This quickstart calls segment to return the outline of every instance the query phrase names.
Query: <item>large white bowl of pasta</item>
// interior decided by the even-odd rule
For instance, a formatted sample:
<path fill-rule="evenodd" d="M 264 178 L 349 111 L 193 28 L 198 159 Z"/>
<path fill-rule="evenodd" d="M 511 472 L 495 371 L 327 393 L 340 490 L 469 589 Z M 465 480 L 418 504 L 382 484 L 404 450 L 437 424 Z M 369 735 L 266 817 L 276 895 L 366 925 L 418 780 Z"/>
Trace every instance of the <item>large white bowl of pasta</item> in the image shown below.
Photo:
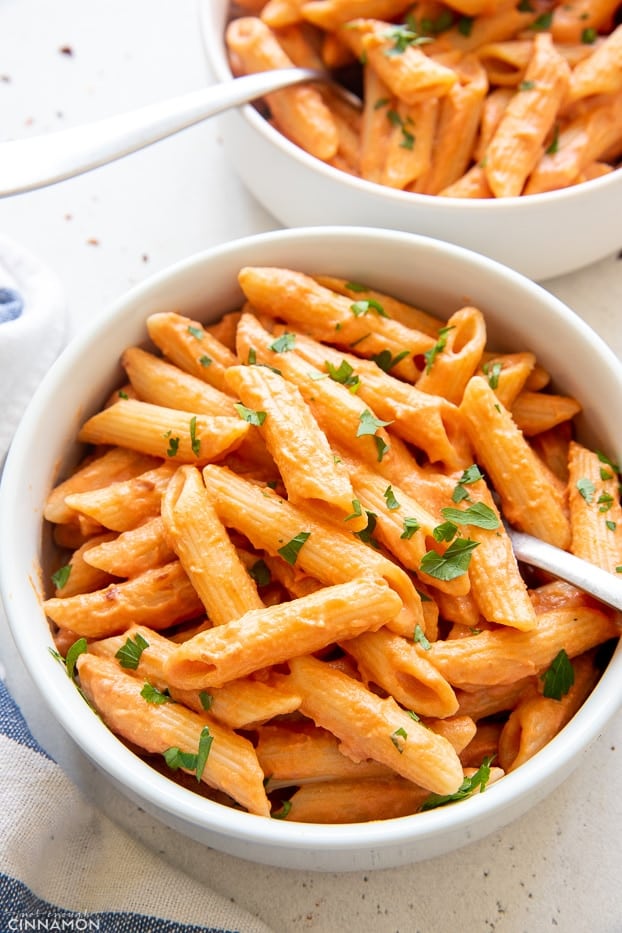
<path fill-rule="evenodd" d="M 622 562 L 617 473 L 622 437 L 607 401 L 622 396 L 621 365 L 599 337 L 551 294 L 499 264 L 455 246 L 405 233 L 368 228 L 310 227 L 246 237 L 189 258 L 132 289 L 71 344 L 43 381 L 17 431 L 3 474 L 0 568 L 4 601 L 17 648 L 51 712 L 95 764 L 141 806 L 192 838 L 236 856 L 285 867 L 333 871 L 389 867 L 439 855 L 494 831 L 552 792 L 580 761 L 622 700 L 622 661 L 617 614 L 571 587 L 516 564 L 496 503 L 517 526 L 617 573 Z"/>
<path fill-rule="evenodd" d="M 616 3 L 586 4 L 492 3 L 482 0 L 455 0 L 431 5 L 400 0 L 282 2 L 278 0 L 213 0 L 201 4 L 203 30 L 211 74 L 219 82 L 243 73 L 299 65 L 325 68 L 363 99 L 362 111 L 341 98 L 327 85 L 299 86 L 275 93 L 257 106 L 249 105 L 219 116 L 228 157 L 249 189 L 280 222 L 288 226 L 340 223 L 388 227 L 437 237 L 483 253 L 538 281 L 577 270 L 620 249 L 618 207 L 622 193 L 622 173 L 617 169 L 622 151 L 622 25 L 616 25 Z"/>

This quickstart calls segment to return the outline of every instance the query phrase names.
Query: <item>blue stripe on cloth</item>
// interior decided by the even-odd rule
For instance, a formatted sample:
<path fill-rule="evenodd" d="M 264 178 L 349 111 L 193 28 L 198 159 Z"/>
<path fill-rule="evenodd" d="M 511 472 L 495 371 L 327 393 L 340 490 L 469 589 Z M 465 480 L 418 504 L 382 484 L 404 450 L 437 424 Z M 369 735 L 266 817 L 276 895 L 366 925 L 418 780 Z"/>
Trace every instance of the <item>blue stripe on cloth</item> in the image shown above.
<path fill-rule="evenodd" d="M 33 750 L 46 757 L 51 759 L 47 753 L 34 739 L 18 707 L 6 688 L 4 683 L 0 678 L 0 734 L 5 736 Z M 1 933 L 5 932 L 0 928 Z"/>
<path fill-rule="evenodd" d="M 95 912 L 86 914 L 56 907 L 34 895 L 26 885 L 0 872 L 0 933 L 21 933 L 25 931 L 64 931 L 68 933 L 85 933 L 93 931 L 100 933 L 236 933 L 236 931 L 219 928 L 190 925 L 156 918 L 132 912 Z"/>

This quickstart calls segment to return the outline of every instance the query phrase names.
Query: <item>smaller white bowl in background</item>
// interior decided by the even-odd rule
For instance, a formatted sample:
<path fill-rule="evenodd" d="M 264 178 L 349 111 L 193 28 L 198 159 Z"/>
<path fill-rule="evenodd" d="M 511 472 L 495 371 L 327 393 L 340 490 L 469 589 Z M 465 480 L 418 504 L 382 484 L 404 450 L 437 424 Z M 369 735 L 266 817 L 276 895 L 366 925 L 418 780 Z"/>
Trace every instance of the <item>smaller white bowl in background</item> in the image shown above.
<path fill-rule="evenodd" d="M 311 825 L 258 817 L 205 799 L 154 770 L 119 741 L 85 703 L 63 669 L 50 653 L 53 643 L 41 601 L 50 566 L 42 509 L 51 487 L 77 459 L 76 433 L 83 420 L 97 410 L 123 377 L 118 358 L 126 347 L 145 341 L 148 314 L 173 309 L 209 322 L 242 303 L 237 273 L 244 265 L 279 265 L 305 272 L 348 277 L 412 302 L 444 318 L 466 302 L 480 307 L 486 317 L 490 345 L 500 350 L 531 349 L 551 373 L 556 386 L 583 402 L 582 438 L 622 460 L 622 421 L 612 417 L 608 400 L 622 397 L 622 366 L 601 338 L 556 297 L 508 268 L 456 246 L 401 232 L 365 228 L 315 227 L 306 229 L 282 230 L 237 240 L 196 255 L 145 281 L 93 319 L 94 323 L 70 344 L 42 381 L 18 428 L 6 462 L 0 492 L 0 588 L 14 639 L 25 665 L 50 712 L 83 751 L 127 796 L 165 823 L 193 839 L 234 856 L 281 867 L 321 871 L 344 871 L 388 868 L 438 856 L 494 832 L 538 803 L 567 777 L 622 703 L 622 646 L 616 650 L 596 688 L 569 724 L 536 756 L 479 795 L 449 806 L 403 818 L 347 825 Z"/>
<path fill-rule="evenodd" d="M 257 199 L 284 226 L 339 224 L 385 227 L 422 234 L 467 247 L 506 264 L 537 281 L 569 273 L 614 253 L 622 246 L 620 212 L 622 205 L 622 169 L 576 186 L 532 196 L 497 199 L 459 199 L 409 193 L 376 184 L 342 172 L 308 154 L 277 131 L 250 104 L 218 116 L 227 153 L 239 177 Z M 201 0 L 201 22 L 209 69 L 218 82 L 232 79 L 223 36 L 231 0 Z"/>

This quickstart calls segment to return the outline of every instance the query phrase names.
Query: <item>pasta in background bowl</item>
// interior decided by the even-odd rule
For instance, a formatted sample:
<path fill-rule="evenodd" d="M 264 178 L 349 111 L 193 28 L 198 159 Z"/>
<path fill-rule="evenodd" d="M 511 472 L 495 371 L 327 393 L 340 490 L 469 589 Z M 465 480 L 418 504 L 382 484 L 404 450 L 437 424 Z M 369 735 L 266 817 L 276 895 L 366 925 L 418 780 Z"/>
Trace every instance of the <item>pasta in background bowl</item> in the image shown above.
<path fill-rule="evenodd" d="M 419 332 L 420 355 L 412 345 L 406 355 L 389 350 L 391 366 L 400 377 L 388 375 L 385 357 L 374 351 L 376 362 L 368 360 L 359 388 L 347 384 L 349 370 L 334 363 L 321 378 L 315 373 L 312 382 L 321 394 L 332 389 L 365 410 L 358 440 L 370 446 L 372 464 L 387 457 L 382 426 L 391 420 L 384 411 L 378 419 L 374 414 L 381 397 L 372 406 L 365 392 L 372 391 L 374 372 L 407 387 L 411 363 L 421 369 L 418 379 L 434 377 L 434 361 L 441 361 L 444 353 L 461 360 L 461 347 L 478 343 L 481 357 L 483 331 L 472 323 L 481 313 L 485 322 L 485 345 L 502 354 L 528 351 L 538 358 L 537 379 L 549 372 L 552 390 L 562 406 L 576 398 L 582 407 L 577 419 L 579 444 L 607 452 L 607 471 L 622 455 L 622 439 L 619 426 L 603 405 L 603 399 L 619 397 L 622 387 L 622 367 L 600 338 L 556 298 L 511 270 L 459 247 L 405 233 L 367 228 L 315 227 L 274 232 L 247 238 L 193 256 L 136 287 L 96 320 L 95 325 L 74 341 L 44 379 L 19 428 L 6 463 L 1 490 L 2 525 L 0 559 L 2 593 L 14 639 L 39 691 L 53 714 L 91 760 L 130 797 L 167 824 L 197 840 L 236 856 L 279 866 L 324 871 L 340 871 L 390 867 L 440 855 L 486 835 L 518 817 L 554 790 L 580 761 L 583 755 L 622 702 L 622 657 L 619 647 L 605 659 L 605 667 L 597 683 L 592 678 L 581 706 L 545 746 L 496 781 L 496 755 L 488 756 L 484 740 L 476 754 L 481 767 L 465 768 L 464 775 L 470 782 L 461 789 L 462 767 L 456 772 L 456 748 L 469 742 L 439 727 L 442 711 L 425 706 L 420 718 L 404 699 L 377 713 L 376 705 L 382 701 L 378 690 L 369 691 L 353 674 L 353 668 L 336 654 L 324 655 L 327 641 L 318 641 L 313 619 L 322 619 L 320 627 L 331 625 L 337 606 L 340 628 L 331 629 L 329 641 L 339 640 L 348 655 L 367 671 L 373 663 L 363 639 L 356 641 L 361 622 L 360 600 L 365 604 L 369 625 L 385 632 L 384 644 L 409 641 L 421 657 L 435 652 L 435 622 L 430 616 L 411 616 L 426 604 L 418 599 L 427 586 L 420 578 L 415 588 L 396 563 L 385 556 L 386 548 L 360 538 L 347 558 L 349 567 L 355 567 L 362 553 L 374 569 L 359 576 L 355 569 L 347 571 L 351 578 L 320 588 L 310 585 L 289 604 L 277 605 L 266 599 L 258 617 L 284 634 L 287 644 L 272 654 L 273 644 L 244 627 L 242 641 L 253 638 L 249 672 L 270 665 L 275 677 L 264 679 L 263 686 L 280 688 L 288 675 L 288 658 L 303 655 L 291 663 L 293 693 L 307 691 L 307 705 L 302 707 L 309 724 L 326 722 L 340 708 L 339 693 L 346 679 L 348 703 L 364 712 L 365 722 L 391 723 L 381 755 L 362 764 L 373 766 L 368 777 L 387 781 L 387 767 L 404 775 L 398 782 L 402 791 L 404 783 L 419 795 L 410 815 L 362 819 L 344 823 L 335 815 L 330 822 L 288 818 L 289 791 L 282 793 L 282 807 L 278 805 L 279 784 L 266 784 L 272 800 L 267 804 L 261 778 L 270 773 L 253 777 L 253 731 L 257 726 L 242 717 L 240 726 L 231 728 L 236 746 L 229 745 L 214 710 L 208 708 L 233 679 L 245 675 L 241 670 L 217 672 L 203 650 L 207 639 L 219 636 L 219 624 L 177 641 L 139 625 L 149 589 L 132 605 L 124 625 L 100 628 L 103 616 L 93 615 L 93 629 L 85 611 L 63 619 L 56 614 L 72 602 L 63 580 L 56 578 L 56 596 L 49 582 L 51 573 L 59 569 L 59 556 L 52 542 L 52 525 L 43 518 L 50 515 L 51 490 L 74 469 L 85 453 L 75 441 L 79 434 L 83 441 L 108 446 L 124 425 L 135 433 L 142 431 L 161 447 L 142 450 L 141 496 L 122 500 L 127 529 L 133 524 L 127 515 L 157 489 L 156 470 L 167 473 L 161 517 L 168 530 L 168 541 L 188 569 L 192 566 L 193 517 L 200 513 L 203 530 L 210 524 L 209 505 L 201 497 L 200 470 L 209 479 L 216 507 L 225 525 L 239 528 L 238 519 L 220 512 L 243 490 L 241 517 L 247 523 L 270 507 L 282 516 L 277 531 L 284 565 L 294 566 L 305 548 L 309 548 L 297 582 L 313 584 L 307 562 L 312 560 L 337 565 L 345 556 L 328 552 L 331 537 L 342 536 L 344 520 L 361 535 L 369 525 L 373 489 L 385 503 L 387 516 L 396 512 L 396 501 L 404 494 L 397 480 L 394 484 L 383 477 L 379 488 L 365 467 L 355 472 L 362 484 L 355 501 L 364 503 L 361 511 L 352 500 L 353 515 L 343 515 L 344 502 L 336 496 L 331 507 L 342 510 L 339 518 L 322 503 L 324 478 L 320 484 L 319 498 L 309 514 L 316 517 L 317 535 L 325 534 L 315 552 L 312 547 L 315 526 L 302 537 L 297 533 L 295 496 L 313 497 L 314 493 L 303 491 L 304 472 L 285 493 L 264 477 L 264 488 L 245 479 L 248 452 L 240 454 L 237 474 L 218 464 L 226 452 L 223 444 L 231 443 L 235 420 L 224 414 L 216 424 L 220 450 L 207 453 L 208 424 L 198 413 L 178 431 L 146 426 L 159 404 L 153 399 L 138 417 L 140 403 L 131 397 L 141 378 L 149 379 L 146 368 L 147 325 L 156 347 L 169 324 L 181 318 L 181 343 L 196 341 L 200 353 L 191 357 L 197 372 L 216 364 L 218 345 L 203 343 L 209 331 L 227 340 L 224 330 L 212 332 L 212 326 L 226 313 L 241 307 L 245 294 L 258 311 L 256 320 L 249 315 L 245 322 L 245 358 L 230 361 L 230 384 L 239 398 L 237 423 L 246 433 L 258 431 L 257 413 L 271 402 L 256 403 L 254 394 L 285 378 L 274 359 L 284 368 L 295 364 L 290 331 L 301 331 L 299 350 L 306 353 L 300 372 L 307 378 L 315 369 L 313 328 L 323 326 L 320 312 L 326 288 L 335 307 L 345 310 L 348 324 L 381 334 L 384 342 L 389 334 L 405 336 L 396 320 L 387 321 L 415 305 L 421 326 L 438 316 L 440 328 L 434 337 Z M 262 304 L 262 269 L 273 275 L 274 270 L 290 270 L 294 284 L 284 305 L 295 315 L 297 297 L 308 286 L 318 302 L 315 313 L 295 326 L 291 317 L 285 326 L 270 335 L 269 365 L 237 365 L 263 362 L 262 327 L 269 327 Z M 599 611 L 589 600 L 571 602 L 570 619 L 586 618 L 589 626 L 602 625 L 600 635 L 575 650 L 587 653 L 600 640 L 611 648 L 619 630 L 613 616 Z M 356 719 L 333 726 L 351 765 L 358 759 L 367 759 L 371 727 L 357 733 Z M 467 490 L 467 497 L 454 500 L 461 508 L 477 499 L 475 477 L 466 475 L 469 455 L 463 452 L 445 471 L 453 487 Z M 444 637 L 444 646 L 465 645 L 470 638 L 485 639 L 506 626 L 486 622 L 480 634 L 454 628 L 452 638 Z M 108 530 L 91 527 L 84 511 L 80 533 L 97 534 L 101 551 L 122 527 L 111 521 Z M 281 706 L 265 735 L 267 746 L 283 726 L 298 718 L 295 703 L 289 712 Z M 481 374 L 472 381 L 486 392 L 500 372 L 495 356 L 485 357 L 486 378 Z M 323 705 L 309 685 L 330 669 L 330 702 Z M 427 385 L 430 404 L 444 410 L 450 425 L 454 403 L 440 401 L 432 384 Z M 493 594 L 481 590 L 479 596 L 493 614 L 500 599 L 500 583 Z M 162 734 L 154 741 L 151 726 L 140 734 L 141 723 L 149 720 L 155 709 Z M 295 399 L 287 396 L 285 424 L 299 424 Z M 397 425 L 386 438 L 407 459 L 408 442 L 398 440 Z M 74 489 L 77 498 L 55 500 L 54 509 L 78 506 L 81 493 Z M 200 615 L 200 604 L 195 602 L 178 618 L 197 619 Z M 208 796 L 198 792 L 197 777 L 203 777 L 214 790 Z M 104 602 L 121 604 L 120 587 L 113 587 Z M 301 617 L 305 620 L 303 641 L 290 627 L 292 614 L 299 628 Z M 469 526 L 469 536 L 483 543 L 487 530 Z M 78 671 L 82 691 L 103 716 L 98 718 L 74 683 Z M 412 461 L 412 470 L 426 476 L 421 454 Z M 48 618 L 60 620 L 60 634 L 53 640 Z M 217 612 L 228 613 L 220 597 L 210 612 L 215 622 Z M 78 543 L 64 532 L 63 545 L 73 551 Z M 483 507 L 480 501 L 477 511 L 489 518 L 495 504 Z M 446 450 L 444 454 L 430 451 L 431 459 L 453 459 Z M 484 415 L 474 408 L 475 434 Z M 409 744 L 416 734 L 419 752 L 412 756 Z M 151 384 L 155 393 L 162 378 L 159 368 Z M 259 387 L 243 381 L 255 373 L 261 382 Z M 157 575 L 150 578 L 152 592 L 159 593 Z M 433 808 L 419 806 L 437 793 Z M 250 539 L 255 534 L 248 523 L 241 530 Z M 427 581 L 442 586 L 432 569 Z M 166 668 L 170 693 L 159 675 Z M 247 497 L 254 491 L 259 497 L 257 507 Z M 244 614 L 247 622 L 258 616 L 252 609 Z M 126 373 L 131 373 L 133 390 L 126 387 Z M 239 696 L 233 704 L 238 716 L 242 705 Z M 436 660 L 442 673 L 442 643 Z M 434 423 L 433 410 L 426 410 L 425 419 Z M 462 328 L 460 339 L 453 339 L 452 330 Z M 140 666 L 149 657 L 154 666 L 147 669 Z M 122 417 L 110 428 L 109 415 Z M 197 592 L 201 591 L 201 581 L 192 577 Z M 551 605 L 554 609 L 560 594 L 553 594 Z M 530 632 L 515 631 L 519 641 Z M 33 439 L 37 439 L 37 456 L 33 458 Z M 407 521 L 400 536 L 408 539 Z M 199 654 L 185 649 L 199 644 Z M 456 802 L 437 807 L 447 797 Z M 286 466 L 280 465 L 281 477 L 288 475 Z M 420 779 L 425 787 L 423 795 L 416 785 Z M 59 649 L 67 661 L 59 664 Z M 150 754 L 138 754 L 141 744 Z M 368 512 L 367 522 L 361 520 L 362 511 Z M 323 285 L 310 277 L 321 275 Z M 487 543 L 495 545 L 496 531 Z M 451 590 L 452 579 L 448 576 L 446 589 Z M 344 331 L 345 318 L 336 331 Z M 424 431 L 418 443 L 426 444 Z M 127 629 L 128 620 L 139 623 Z M 368 713 L 371 696 L 374 713 Z M 227 559 L 223 549 L 219 564 Z M 283 309 L 273 311 L 281 319 Z M 421 523 L 424 510 L 416 514 Z M 168 366 L 174 353 L 169 349 Z M 139 680 L 131 673 L 138 668 Z M 541 534 L 549 534 L 546 524 Z"/>
<path fill-rule="evenodd" d="M 433 117 L 422 112 L 416 121 L 388 103 L 389 96 L 380 88 L 366 90 L 371 102 L 367 136 L 377 147 L 388 126 L 396 138 L 390 171 L 382 184 L 353 173 L 342 156 L 329 156 L 318 139 L 321 116 L 314 108 L 309 127 L 309 151 L 293 142 L 266 119 L 262 110 L 250 105 L 220 115 L 226 151 L 241 179 L 269 212 L 286 226 L 340 223 L 387 227 L 432 236 L 470 248 L 513 267 L 536 281 L 567 273 L 613 253 L 620 246 L 616 207 L 622 188 L 622 171 L 601 166 L 589 180 L 537 194 L 496 197 L 458 197 L 421 193 L 423 182 L 412 182 L 413 190 L 402 190 L 396 180 Z M 209 68 L 217 81 L 231 79 L 230 52 L 224 40 L 231 5 L 230 0 L 215 0 L 201 4 L 202 24 Z M 551 48 L 542 12 L 540 29 L 530 31 L 529 24 L 537 15 L 536 4 L 517 4 L 517 13 L 506 5 L 502 9 L 524 21 L 524 34 L 536 36 L 545 60 Z M 551 86 L 544 96 L 546 103 L 529 99 L 540 80 L 524 79 L 518 95 L 527 119 L 549 106 L 564 90 Z M 432 153 L 432 166 L 440 155 L 459 158 L 459 148 L 472 134 L 468 122 L 459 124 L 455 115 L 447 120 L 450 141 L 442 153 Z M 501 141 L 498 147 L 499 173 L 507 177 L 518 164 L 519 154 Z M 464 88 L 479 85 L 473 72 L 475 56 L 466 57 L 462 63 Z M 533 144 L 552 152 L 563 135 L 554 121 L 551 138 Z M 419 14 L 416 6 L 413 16 L 439 16 L 453 8 L 431 3 Z M 237 14 L 259 15 L 262 3 L 246 0 L 237 7 Z M 342 137 L 360 148 L 362 133 L 344 123 Z M 292 45 L 291 36 L 284 36 L 283 43 L 291 61 L 308 63 Z M 608 132 L 620 124 L 619 115 L 602 116 Z M 381 63 L 398 59 L 391 49 L 376 51 Z M 322 16 L 329 20 L 332 3 L 316 3 Z M 613 150 L 612 165 L 617 164 L 621 144 L 619 134 Z M 595 47 L 577 39 L 572 47 L 580 52 Z M 521 63 L 501 61 L 501 68 L 521 70 Z M 610 63 L 604 70 L 610 76 L 618 75 L 619 67 Z M 515 120 L 509 135 L 515 138 L 523 132 Z M 351 10 L 372 8 L 369 4 L 348 5 Z M 443 66 L 435 79 L 440 82 L 448 69 Z M 620 88 L 609 96 L 620 104 Z M 588 98 L 590 108 L 594 99 L 608 96 L 599 93 Z M 481 173 L 482 156 L 473 171 Z M 561 155 L 548 154 L 547 160 L 561 159 Z M 478 3 L 455 6 L 467 10 Z M 503 93 L 514 89 L 503 85 L 498 88 Z M 280 4 L 280 13 L 286 13 L 288 4 Z M 562 68 L 557 64 L 552 73 L 557 76 Z M 514 189 L 505 185 L 503 181 L 505 195 Z M 269 67 L 263 61 L 254 68 Z M 279 3 L 270 3 L 275 13 Z M 296 95 L 309 89 L 297 88 Z M 352 15 L 374 16 L 366 12 Z M 502 108 L 508 101 L 500 97 Z"/>

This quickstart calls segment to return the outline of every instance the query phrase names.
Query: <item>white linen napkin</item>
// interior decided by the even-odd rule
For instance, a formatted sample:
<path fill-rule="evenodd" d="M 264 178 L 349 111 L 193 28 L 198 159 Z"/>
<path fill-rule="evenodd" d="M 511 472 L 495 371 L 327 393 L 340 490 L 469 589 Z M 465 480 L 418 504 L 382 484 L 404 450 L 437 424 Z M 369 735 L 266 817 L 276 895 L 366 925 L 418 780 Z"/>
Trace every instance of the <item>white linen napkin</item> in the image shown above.
<path fill-rule="evenodd" d="M 52 270 L 27 250 L 5 235 L 0 234 L 0 398 L 2 407 L 0 421 L 0 469 L 3 462 L 15 429 L 36 387 L 63 347 L 67 332 L 67 310 L 62 285 Z"/>

